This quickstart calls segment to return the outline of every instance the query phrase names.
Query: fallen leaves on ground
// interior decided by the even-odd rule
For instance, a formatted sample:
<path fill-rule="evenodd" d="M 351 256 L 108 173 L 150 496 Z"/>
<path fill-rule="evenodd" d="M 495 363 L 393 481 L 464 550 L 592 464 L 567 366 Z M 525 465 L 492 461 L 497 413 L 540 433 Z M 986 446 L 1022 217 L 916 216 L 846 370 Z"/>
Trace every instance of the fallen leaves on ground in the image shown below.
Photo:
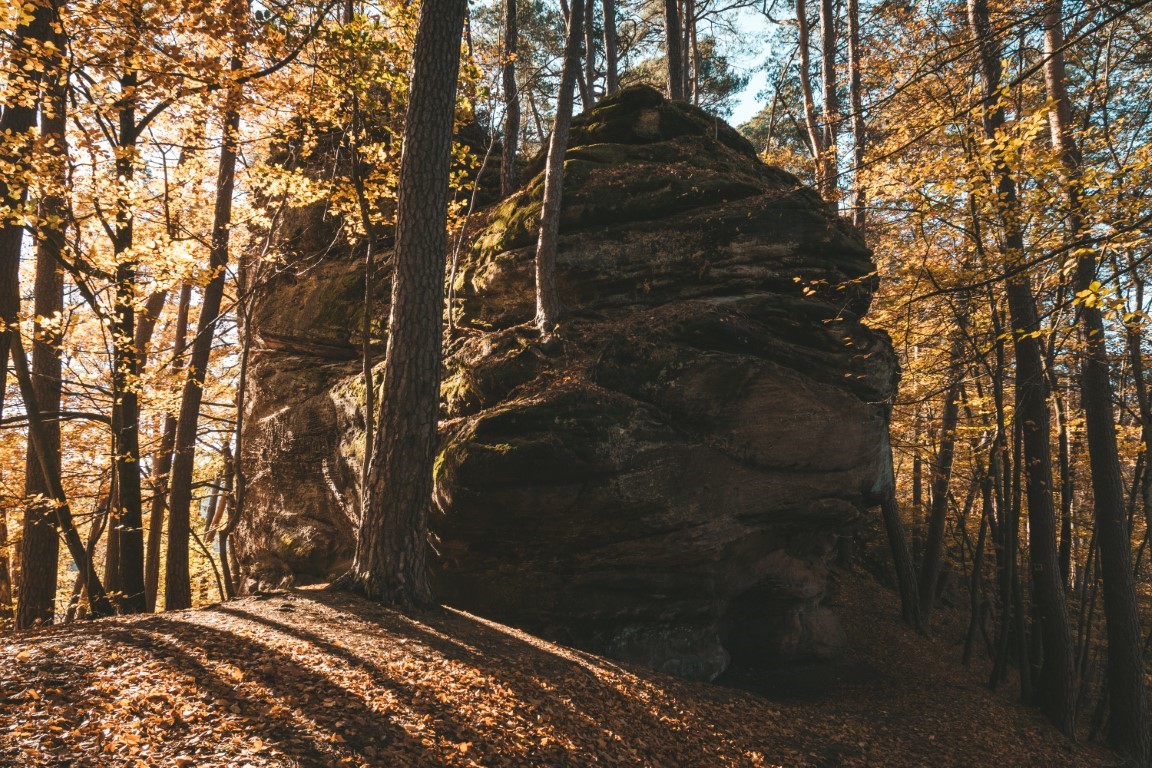
<path fill-rule="evenodd" d="M 840 575 L 834 598 L 853 645 L 846 659 L 828 667 L 796 670 L 787 693 L 760 695 L 721 686 L 686 682 L 539 640 L 525 633 L 451 609 L 406 616 L 343 593 L 305 590 L 235 601 L 201 610 L 103 620 L 18 634 L 0 640 L 0 765 L 151 766 L 480 766 L 494 767 L 565 766 L 809 766 L 813 768 L 933 766 L 1106 766 L 1116 761 L 1099 747 L 1068 742 L 1043 723 L 1037 713 L 1014 704 L 1009 691 L 988 692 L 977 673 L 955 664 L 956 648 L 917 636 L 899 624 L 891 596 L 865 576 Z M 756 677 L 732 676 L 734 684 L 757 689 Z"/>

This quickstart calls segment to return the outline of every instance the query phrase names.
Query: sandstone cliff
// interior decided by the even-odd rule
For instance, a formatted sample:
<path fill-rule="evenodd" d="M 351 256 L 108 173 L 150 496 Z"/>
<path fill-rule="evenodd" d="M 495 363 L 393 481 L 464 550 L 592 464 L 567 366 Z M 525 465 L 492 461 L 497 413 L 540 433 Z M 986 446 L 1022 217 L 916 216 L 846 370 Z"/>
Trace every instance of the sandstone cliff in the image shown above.
<path fill-rule="evenodd" d="M 726 124 L 688 105 L 668 102 L 649 88 L 622 91 L 576 121 L 567 158 L 559 264 L 561 296 L 569 312 L 558 341 L 542 346 L 532 328 L 532 248 L 542 182 L 537 162 L 521 192 L 490 211 L 456 271 L 454 313 L 460 330 L 448 347 L 443 392 L 443 449 L 437 463 L 433 527 L 439 597 L 449 604 L 574 644 L 690 677 L 712 678 L 735 657 L 752 663 L 837 653 L 845 639 L 836 617 L 820 605 L 835 539 L 876 503 L 887 469 L 886 405 L 895 388 L 898 367 L 887 341 L 862 324 L 873 286 L 871 257 L 856 234 L 795 178 L 758 161 L 751 146 Z M 235 542 L 249 586 L 328 577 L 347 565 L 358 508 L 364 400 L 356 362 L 363 282 L 354 254 L 320 248 L 328 239 L 319 216 L 299 211 L 288 230 L 302 261 L 273 279 L 256 304 L 244 460 L 249 474 L 247 508 Z"/>

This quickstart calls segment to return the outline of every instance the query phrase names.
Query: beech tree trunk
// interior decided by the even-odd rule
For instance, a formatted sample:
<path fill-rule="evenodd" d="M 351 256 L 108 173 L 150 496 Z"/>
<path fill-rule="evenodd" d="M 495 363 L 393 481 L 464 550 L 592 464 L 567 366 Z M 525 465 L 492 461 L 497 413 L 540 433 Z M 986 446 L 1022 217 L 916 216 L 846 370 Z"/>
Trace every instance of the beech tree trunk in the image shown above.
<path fill-rule="evenodd" d="M 165 576 L 165 606 L 167 610 L 191 607 L 191 591 L 189 573 L 189 554 L 192 484 L 200 410 L 204 383 L 223 297 L 230 242 L 230 229 L 235 173 L 241 87 L 235 86 L 230 89 L 224 117 L 209 264 L 213 277 L 205 288 L 196 333 L 192 345 L 176 428 L 172 459 L 168 513 L 168 543 Z M 237 55 L 232 58 L 231 69 L 235 72 L 241 68 L 241 58 Z"/>
<path fill-rule="evenodd" d="M 365 490 L 354 559 L 348 585 L 369 597 L 404 608 L 426 607 L 434 602 L 427 571 L 427 521 L 433 486 L 432 472 L 436 449 L 443 319 L 444 282 L 447 252 L 446 220 L 455 99 L 466 0 L 425 0 L 421 7 L 414 56 L 414 67 L 399 175 L 394 278 L 380 415 Z"/>
<path fill-rule="evenodd" d="M 682 100 L 684 96 L 684 86 L 682 75 L 681 27 L 679 16 L 679 0 L 664 0 L 665 43 L 666 51 L 667 96 L 671 99 Z"/>
<path fill-rule="evenodd" d="M 602 10 L 603 14 L 605 61 L 605 96 L 611 96 L 619 90 L 618 62 L 618 44 L 616 24 L 616 9 L 615 0 L 603 0 Z"/>
<path fill-rule="evenodd" d="M 579 52 L 583 20 L 583 2 L 578 0 L 573 6 L 567 31 L 565 61 L 562 71 L 555 118 L 547 156 L 541 213 L 535 264 L 537 306 L 536 323 L 543 337 L 550 335 L 557 326 L 562 309 L 556 283 L 556 269 L 559 226 L 563 189 L 564 159 L 567 148 L 572 118 L 574 84 L 580 64 Z"/>
<path fill-rule="evenodd" d="M 1131 543 L 1124 507 L 1124 496 L 1116 439 L 1113 395 L 1103 313 L 1097 303 L 1086 299 L 1079 308 L 1081 335 L 1087 351 L 1081 366 L 1081 399 L 1084 406 L 1108 642 L 1107 685 L 1109 700 L 1109 740 L 1113 748 L 1139 765 L 1147 765 L 1150 757 L 1149 720 L 1140 624 L 1131 564 Z M 1080 155 L 1072 131 L 1063 52 L 1064 44 L 1061 0 L 1051 0 L 1045 15 L 1045 79 L 1051 108 L 1049 112 L 1052 145 L 1060 157 L 1064 171 L 1063 185 L 1067 204 L 1067 235 L 1074 244 L 1085 232 L 1080 206 Z M 1082 247 L 1076 263 L 1075 286 L 1078 291 L 1088 291 L 1096 273 L 1096 252 Z"/>
<path fill-rule="evenodd" d="M 1073 653 L 1067 609 L 1060 575 L 1056 541 L 1056 522 L 1053 502 L 1049 411 L 1042 349 L 1038 336 L 1040 327 L 1029 275 L 1024 271 L 1005 280 L 1016 362 L 1015 413 L 1022 435 L 1032 577 L 1036 616 L 1043 641 L 1043 664 L 1034 694 L 1047 718 L 1066 735 L 1074 737 L 1075 694 Z M 987 0 L 968 0 L 968 13 L 978 50 L 986 116 L 984 122 L 985 135 L 992 140 L 1006 120 L 999 96 L 1002 72 L 999 46 L 989 23 Z M 1015 181 L 1001 154 L 996 152 L 994 176 L 1005 251 L 1009 263 L 1016 263 L 1024 255 L 1024 240 Z"/>
<path fill-rule="evenodd" d="M 39 227 L 37 231 L 34 312 L 36 317 L 52 318 L 63 310 L 63 277 L 59 261 L 64 249 L 65 196 L 68 179 L 66 134 L 67 86 L 61 59 L 55 58 L 46 63 L 40 107 L 40 127 L 48 152 L 44 183 L 47 192 L 39 202 Z M 54 620 L 59 552 L 59 540 L 54 524 L 51 489 L 37 461 L 35 449 L 29 444 L 26 457 L 25 490 L 27 496 L 40 498 L 25 509 L 22 525 L 20 589 L 16 614 L 16 627 L 25 628 L 38 623 L 49 624 Z M 36 321 L 32 357 L 32 381 L 45 419 L 46 453 L 53 473 L 60 474 L 60 428 L 58 418 L 61 396 L 60 334 Z M 50 32 L 57 51 L 63 52 L 62 34 Z"/>

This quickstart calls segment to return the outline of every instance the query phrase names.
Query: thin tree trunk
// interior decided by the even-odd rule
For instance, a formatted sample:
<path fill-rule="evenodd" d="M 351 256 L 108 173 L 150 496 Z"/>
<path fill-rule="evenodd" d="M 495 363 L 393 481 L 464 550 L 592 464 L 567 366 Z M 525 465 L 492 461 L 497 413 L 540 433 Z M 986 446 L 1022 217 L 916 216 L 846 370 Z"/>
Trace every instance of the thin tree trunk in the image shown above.
<path fill-rule="evenodd" d="M 837 43 L 836 18 L 834 0 L 821 0 L 820 15 L 822 46 L 821 68 L 823 97 L 823 141 L 824 151 L 822 158 L 825 188 L 822 192 L 826 200 L 833 205 L 833 210 L 839 197 L 838 182 L 838 144 L 839 106 L 835 60 Z"/>
<path fill-rule="evenodd" d="M 517 186 L 517 170 L 518 148 L 521 118 L 520 102 L 516 78 L 516 59 L 518 44 L 517 0 L 505 0 L 504 57 L 502 76 L 505 105 L 505 115 L 501 164 L 501 196 L 506 197 L 512 194 Z"/>
<path fill-rule="evenodd" d="M 596 104 L 596 41 L 593 21 L 594 17 L 595 0 L 583 0 L 586 2 L 584 14 L 584 74 L 587 87 L 588 101 L 583 103 L 585 112 L 590 109 Z"/>
<path fill-rule="evenodd" d="M 603 0 L 602 10 L 603 14 L 605 62 L 605 96 L 611 96 L 619 90 L 618 62 L 618 44 L 616 22 L 616 7 L 615 0 Z"/>
<path fill-rule="evenodd" d="M 230 241 L 230 228 L 237 153 L 237 141 L 240 119 L 239 114 L 242 86 L 230 87 L 224 115 L 209 265 L 213 277 L 205 288 L 182 395 L 174 442 L 168 511 L 168 542 L 166 566 L 165 605 L 167 610 L 191 607 L 191 588 L 189 576 L 189 546 L 192 488 L 196 443 L 204 384 L 224 292 Z M 236 73 L 243 65 L 238 52 L 232 56 L 231 69 Z"/>
<path fill-rule="evenodd" d="M 671 99 L 680 100 L 684 99 L 684 84 L 682 78 L 681 26 L 679 16 L 679 0 L 664 0 L 663 7 L 664 13 L 667 87 L 667 96 Z"/>
<path fill-rule="evenodd" d="M 804 108 L 805 124 L 808 136 L 809 148 L 814 161 L 817 189 L 827 200 L 827 181 L 824 160 L 825 148 L 820 123 L 815 106 L 810 72 L 811 68 L 810 56 L 809 25 L 807 15 L 806 0 L 795 0 L 799 40 L 798 48 L 799 54 L 799 77 Z"/>
<path fill-rule="evenodd" d="M 852 114 L 853 148 L 853 175 L 854 193 L 851 213 L 853 225 L 863 233 L 866 226 L 866 189 L 862 179 L 866 137 L 862 101 L 862 90 L 860 64 L 860 38 L 858 0 L 847 0 L 848 44 L 849 97 Z"/>
<path fill-rule="evenodd" d="M 1022 432 L 1024 457 L 1027 462 L 1026 482 L 1028 505 L 1032 581 L 1036 602 L 1036 612 L 1043 638 L 1044 662 L 1036 693 L 1042 710 L 1050 721 L 1065 734 L 1074 737 L 1075 692 L 1071 636 L 1056 547 L 1056 527 L 1051 484 L 1050 414 L 1047 402 L 1042 350 L 1037 336 L 1040 329 L 1030 278 L 1026 272 L 1008 278 L 1006 287 L 1017 363 L 1016 416 Z M 993 35 L 988 15 L 987 0 L 968 0 L 968 13 L 978 49 L 986 112 L 984 127 L 986 138 L 994 139 L 1004 123 L 1004 110 L 1000 103 L 1001 65 L 999 45 Z M 997 204 L 1004 231 L 1005 252 L 1011 261 L 1023 258 L 1024 246 L 1015 181 L 1001 154 L 997 152 L 995 175 Z"/>
<path fill-rule="evenodd" d="M 427 571 L 427 520 L 432 496 L 443 327 L 443 299 L 447 249 L 446 225 L 453 119 L 466 0 L 426 0 L 421 6 L 414 56 L 414 68 L 399 176 L 394 277 L 380 419 L 365 489 L 350 585 L 370 598 L 407 608 L 431 605 L 433 599 Z"/>
<path fill-rule="evenodd" d="M 940 440 L 935 463 L 932 468 L 931 501 L 927 535 L 920 573 L 919 591 L 921 616 L 925 626 L 929 625 L 943 559 L 943 543 L 947 517 L 948 491 L 955 452 L 956 431 L 959 421 L 959 400 L 963 367 L 961 362 L 962 346 L 958 341 L 952 345 L 952 360 L 949 373 L 951 383 L 947 391 L 940 426 Z"/>
<path fill-rule="evenodd" d="M 1103 314 L 1097 302 L 1085 300 L 1080 308 L 1080 328 L 1087 352 L 1081 366 L 1081 386 L 1090 461 L 1108 643 L 1108 689 L 1110 700 L 1109 742 L 1120 754 L 1144 766 L 1150 758 L 1149 717 L 1141 642 L 1141 632 L 1131 565 L 1131 543 L 1124 513 L 1124 498 L 1115 429 L 1112 388 Z M 1051 0 L 1045 15 L 1045 79 L 1051 108 L 1049 112 L 1052 142 L 1063 163 L 1069 240 L 1076 243 L 1085 229 L 1079 203 L 1080 155 L 1072 133 L 1063 54 L 1064 43 L 1061 0 Z M 1096 274 L 1096 254 L 1082 248 L 1076 262 L 1075 286 L 1079 292 L 1089 291 Z"/>
<path fill-rule="evenodd" d="M 557 251 L 563 188 L 564 157 L 567 149 L 573 105 L 573 86 L 579 66 L 579 49 L 582 32 L 582 1 L 573 4 L 567 33 L 565 61 L 562 73 L 552 134 L 550 140 L 546 166 L 535 267 L 537 307 L 536 323 L 543 336 L 549 336 L 558 324 L 562 309 L 558 293 L 556 273 Z"/>
<path fill-rule="evenodd" d="M 888 475 L 883 492 L 881 503 L 881 510 L 895 570 L 902 608 L 902 617 L 905 623 L 918 630 L 922 628 L 917 591 L 915 568 L 909 549 L 901 516 L 895 493 L 895 477 L 890 448 L 887 459 L 888 467 Z"/>
<path fill-rule="evenodd" d="M 152 461 L 153 471 L 151 481 L 153 494 L 150 507 L 145 578 L 146 609 L 150 612 L 155 610 L 158 591 L 163 531 L 168 498 L 169 482 L 177 424 L 177 417 L 171 413 L 165 413 L 163 418 L 161 439 Z M 179 298 L 175 323 L 172 368 L 177 375 L 184 367 L 189 310 L 192 286 L 184 283 Z"/>

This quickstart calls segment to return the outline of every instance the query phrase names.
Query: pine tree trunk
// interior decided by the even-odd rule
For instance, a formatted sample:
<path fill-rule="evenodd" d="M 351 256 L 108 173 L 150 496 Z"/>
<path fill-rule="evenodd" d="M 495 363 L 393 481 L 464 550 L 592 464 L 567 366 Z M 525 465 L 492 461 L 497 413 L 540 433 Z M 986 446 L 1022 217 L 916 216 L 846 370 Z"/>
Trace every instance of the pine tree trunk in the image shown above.
<path fill-rule="evenodd" d="M 593 20 L 594 16 L 595 0 L 584 0 L 585 4 L 584 15 L 584 74 L 587 85 L 588 100 L 583 105 L 585 111 L 590 109 L 596 104 L 596 49 Z"/>
<path fill-rule="evenodd" d="M 820 14 L 822 49 L 821 67 L 823 98 L 823 123 L 822 127 L 824 152 L 822 156 L 824 188 L 822 194 L 835 210 L 839 196 L 838 183 L 838 147 L 839 103 L 837 91 L 836 62 L 837 31 L 834 0 L 821 0 Z"/>
<path fill-rule="evenodd" d="M 1109 742 L 1119 753 L 1141 765 L 1147 765 L 1150 757 L 1149 718 L 1140 625 L 1131 562 L 1131 543 L 1124 508 L 1124 497 L 1117 445 L 1106 331 L 1102 311 L 1090 292 L 1080 307 L 1080 329 L 1087 352 L 1081 366 L 1081 399 L 1085 410 L 1086 432 L 1091 472 L 1108 641 Z M 1065 172 L 1063 182 L 1067 206 L 1068 237 L 1074 244 L 1085 232 L 1079 201 L 1080 157 L 1072 132 L 1063 53 L 1064 44 L 1061 0 L 1051 0 L 1045 18 L 1045 79 L 1051 108 L 1049 114 L 1053 147 L 1059 155 Z M 1075 287 L 1080 292 L 1090 291 L 1096 272 L 1096 253 L 1082 248 L 1076 264 Z"/>
<path fill-rule="evenodd" d="M 807 15 L 806 0 L 796 0 L 795 5 L 799 41 L 798 45 L 799 59 L 799 77 L 804 110 L 805 122 L 810 152 L 814 160 L 817 190 L 827 200 L 827 183 L 825 163 L 823 159 L 825 154 L 824 137 L 815 106 L 810 71 L 811 66 L 810 55 L 810 29 Z"/>
<path fill-rule="evenodd" d="M 618 43 L 616 23 L 616 9 L 615 0 L 603 0 L 602 10 L 603 14 L 605 62 L 605 95 L 610 96 L 617 92 L 619 88 L 618 61 Z"/>
<path fill-rule="evenodd" d="M 1030 278 L 1025 271 L 1005 280 L 1016 360 L 1015 416 L 1022 433 L 1032 578 L 1036 614 L 1043 639 L 1043 665 L 1035 694 L 1046 717 L 1067 736 L 1074 736 L 1075 693 L 1073 656 L 1068 615 L 1060 576 L 1057 550 L 1055 512 L 1053 502 L 1049 411 L 1042 349 L 1038 336 L 1040 329 Z M 1001 85 L 1001 64 L 999 46 L 991 30 L 986 0 L 968 0 L 969 19 L 977 43 L 986 112 L 984 123 L 985 135 L 992 140 L 1004 123 L 1004 112 L 998 96 Z M 1024 246 L 1015 181 L 999 152 L 995 160 L 995 181 L 1006 256 L 1011 264 L 1023 258 Z"/>
<path fill-rule="evenodd" d="M 684 86 L 682 78 L 681 24 L 680 26 L 678 0 L 664 0 L 664 9 L 667 89 L 667 96 L 671 99 L 680 100 L 684 99 Z"/>
<path fill-rule="evenodd" d="M 427 606 L 434 602 L 427 571 L 427 522 L 433 487 L 433 465 L 436 451 L 447 239 L 446 226 L 453 119 L 466 0 L 425 0 L 421 7 L 414 56 L 414 68 L 399 177 L 394 277 L 381 410 L 364 497 L 350 585 L 370 598 L 406 608 Z"/>
<path fill-rule="evenodd" d="M 506 113 L 503 130 L 503 149 L 501 161 L 501 196 L 506 197 L 512 194 L 517 186 L 517 166 L 521 113 L 516 77 L 516 64 L 515 59 L 518 47 L 518 29 L 516 0 L 505 0 L 504 51 L 504 59 L 502 77 Z"/>
<path fill-rule="evenodd" d="M 567 31 L 565 60 L 561 77 L 555 117 L 547 158 L 535 266 L 537 305 L 536 323 L 543 337 L 550 335 L 558 324 L 562 309 L 558 294 L 556 271 L 559 228 L 563 189 L 564 159 L 567 148 L 572 116 L 574 82 L 580 65 L 579 50 L 582 33 L 583 15 L 583 3 L 578 0 L 573 6 Z"/>
<path fill-rule="evenodd" d="M 862 103 L 862 90 L 860 66 L 860 40 L 858 0 L 847 0 L 848 43 L 849 96 L 852 113 L 853 151 L 853 175 L 854 193 L 851 215 L 853 225 L 863 233 L 866 226 L 866 191 L 862 178 L 866 137 Z"/>

